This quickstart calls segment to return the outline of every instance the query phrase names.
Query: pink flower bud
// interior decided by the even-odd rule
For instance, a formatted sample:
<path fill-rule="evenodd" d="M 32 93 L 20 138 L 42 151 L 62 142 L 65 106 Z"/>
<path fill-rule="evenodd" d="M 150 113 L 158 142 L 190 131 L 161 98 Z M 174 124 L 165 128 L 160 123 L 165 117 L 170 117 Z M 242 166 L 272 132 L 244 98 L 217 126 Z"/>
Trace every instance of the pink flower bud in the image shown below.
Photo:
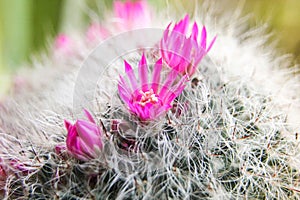
<path fill-rule="evenodd" d="M 77 120 L 73 126 L 70 122 L 69 122 L 65 120 L 65 126 L 68 132 L 66 143 L 67 144 L 67 148 L 71 155 L 80 160 L 86 161 L 87 160 L 95 158 L 99 156 L 99 152 L 103 149 L 102 133 L 100 129 L 95 123 L 95 122 L 88 111 L 84 111 L 86 115 L 89 120 L 88 121 L 82 120 Z"/>

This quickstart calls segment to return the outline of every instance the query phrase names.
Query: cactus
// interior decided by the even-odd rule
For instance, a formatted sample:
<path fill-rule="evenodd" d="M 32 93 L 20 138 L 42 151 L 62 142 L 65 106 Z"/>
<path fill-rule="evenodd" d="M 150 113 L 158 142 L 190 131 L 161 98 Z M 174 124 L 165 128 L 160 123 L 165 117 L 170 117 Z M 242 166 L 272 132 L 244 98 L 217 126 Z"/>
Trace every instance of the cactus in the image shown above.
<path fill-rule="evenodd" d="M 150 49 L 138 46 L 134 52 L 119 56 L 108 68 L 98 66 L 104 73 L 96 86 L 91 105 L 80 105 L 86 107 L 85 114 L 89 121 L 84 121 L 82 116 L 77 114 L 72 106 L 75 97 L 73 89 L 78 83 L 79 60 L 85 57 L 90 58 L 96 63 L 102 63 L 95 53 L 101 47 L 101 43 L 88 57 L 88 53 L 95 45 L 97 34 L 105 30 L 105 37 L 100 33 L 98 40 L 104 40 L 108 33 L 112 35 L 149 25 L 149 15 L 153 26 L 156 19 L 146 2 L 142 0 L 133 2 L 128 1 L 115 3 L 115 18 L 105 18 L 102 25 L 93 23 L 93 43 L 90 39 L 90 30 L 86 37 L 78 35 L 79 43 L 65 35 L 63 40 L 69 42 L 53 46 L 53 54 L 48 56 L 44 62 L 35 65 L 47 65 L 42 69 L 34 69 L 26 80 L 32 86 L 15 95 L 14 100 L 9 99 L 1 104 L 0 131 L 0 179 L 1 195 L 6 199 L 300 199 L 299 176 L 298 122 L 299 114 L 297 104 L 299 100 L 297 76 L 293 77 L 291 68 L 286 69 L 290 64 L 288 56 L 279 56 L 273 47 L 266 44 L 268 36 L 262 27 L 245 30 L 245 18 L 224 12 L 220 17 L 217 4 L 207 1 L 199 5 L 195 18 L 196 23 L 203 22 L 205 26 L 200 45 L 195 44 L 196 29 L 180 30 L 180 34 L 176 39 L 185 41 L 184 51 L 180 52 L 180 70 L 169 53 L 164 54 L 168 47 L 165 43 L 161 52 L 156 46 Z M 188 57 L 181 55 L 196 49 L 204 50 L 196 63 L 191 53 Z M 131 22 L 140 18 L 127 14 L 133 10 L 143 19 L 147 19 L 147 23 Z M 173 19 L 160 26 L 163 30 L 172 31 Z M 32 78 L 48 72 L 52 74 L 44 80 L 37 80 Z M 212 38 L 217 35 L 206 50 L 206 37 Z M 38 89 L 38 83 L 49 83 Z M 66 120 L 76 120 L 74 125 Z M 157 16 L 161 16 L 165 13 L 161 11 Z M 120 46 L 112 46 L 117 51 Z M 188 23 L 185 17 L 181 22 Z M 52 64 L 59 65 L 55 69 Z M 158 40 L 156 45 L 163 43 Z"/>

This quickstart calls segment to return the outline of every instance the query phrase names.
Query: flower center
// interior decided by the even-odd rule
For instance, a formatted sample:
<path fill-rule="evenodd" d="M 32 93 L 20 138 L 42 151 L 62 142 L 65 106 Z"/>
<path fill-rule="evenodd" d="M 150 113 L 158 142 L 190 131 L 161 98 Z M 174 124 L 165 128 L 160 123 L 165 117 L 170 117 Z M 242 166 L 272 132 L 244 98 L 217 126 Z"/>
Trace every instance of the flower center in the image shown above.
<path fill-rule="evenodd" d="M 150 91 L 143 92 L 141 89 L 140 94 L 142 95 L 140 100 L 139 103 L 142 106 L 144 106 L 149 103 L 154 104 L 156 104 L 159 100 L 158 101 L 158 96 L 154 93 L 153 89 L 148 90 Z"/>

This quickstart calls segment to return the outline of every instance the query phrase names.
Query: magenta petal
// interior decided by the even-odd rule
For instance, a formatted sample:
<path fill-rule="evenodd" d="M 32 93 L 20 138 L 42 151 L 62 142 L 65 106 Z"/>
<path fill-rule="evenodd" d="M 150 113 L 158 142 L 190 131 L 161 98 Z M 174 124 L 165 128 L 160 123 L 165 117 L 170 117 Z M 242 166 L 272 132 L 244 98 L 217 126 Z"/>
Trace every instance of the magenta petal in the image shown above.
<path fill-rule="evenodd" d="M 158 116 L 161 115 L 167 111 L 171 108 L 171 105 L 169 104 L 164 104 L 164 105 L 159 107 L 156 111 L 156 115 Z"/>
<path fill-rule="evenodd" d="M 87 146 L 92 147 L 95 145 L 101 146 L 102 148 L 102 143 L 99 136 L 101 136 L 101 134 L 97 125 L 86 121 L 81 120 L 77 120 L 76 124 L 76 128 L 79 136 L 84 142 Z"/>
<path fill-rule="evenodd" d="M 148 74 L 147 63 L 145 57 L 145 55 L 143 54 L 141 59 L 139 63 L 139 76 L 141 80 L 141 86 L 143 91 L 149 90 L 148 89 Z"/>
<path fill-rule="evenodd" d="M 201 44 L 201 47 L 205 50 L 206 50 L 206 46 L 207 34 L 205 26 L 203 26 L 201 36 L 201 42 L 200 40 Z"/>
<path fill-rule="evenodd" d="M 162 58 L 161 58 L 155 63 L 154 68 L 152 80 L 152 84 L 151 88 L 153 89 L 154 93 L 157 93 L 158 88 L 160 80 L 160 75 L 162 67 Z"/>
<path fill-rule="evenodd" d="M 177 53 L 173 53 L 172 55 L 171 62 L 167 63 L 171 66 L 173 66 L 173 69 L 177 71 L 182 72 L 182 71 L 181 67 L 180 67 L 184 60 L 182 57 L 183 56 Z"/>
<path fill-rule="evenodd" d="M 174 54 L 175 53 L 179 53 L 180 51 L 180 50 L 184 44 L 185 38 L 185 36 L 180 33 L 176 32 L 173 32 L 173 33 L 170 38 L 171 40 L 172 38 L 172 44 L 171 42 L 168 48 L 168 50 L 173 51 L 170 53 Z"/>
<path fill-rule="evenodd" d="M 66 141 L 67 148 L 70 150 L 72 150 L 74 146 L 76 146 L 77 137 L 77 133 L 76 130 L 74 126 L 71 126 L 73 127 L 68 129 L 68 133 Z"/>
<path fill-rule="evenodd" d="M 170 103 L 178 96 L 174 93 L 172 92 L 170 92 L 169 92 L 167 97 L 166 95 L 165 101 L 167 105 L 167 102 Z"/>
<path fill-rule="evenodd" d="M 185 85 L 182 85 L 178 88 L 177 89 L 175 94 L 177 96 L 175 98 L 180 94 L 181 94 L 185 87 Z"/>
<path fill-rule="evenodd" d="M 186 15 L 183 21 L 182 26 L 182 34 L 185 34 L 183 35 L 187 34 L 187 33 L 189 26 L 189 21 L 190 19 L 189 14 L 186 14 Z"/>
<path fill-rule="evenodd" d="M 135 76 L 134 72 L 132 68 L 127 62 L 128 61 L 124 60 L 125 67 L 125 71 L 131 83 L 133 91 L 137 89 L 138 87 L 137 80 Z"/>
<path fill-rule="evenodd" d="M 159 97 L 163 99 L 164 99 L 164 95 L 165 96 L 167 91 L 168 91 L 170 86 L 176 79 L 178 75 L 176 71 L 172 70 L 168 75 L 166 81 L 165 81 L 161 90 L 159 94 Z"/>
<path fill-rule="evenodd" d="M 154 106 L 151 104 L 146 104 L 144 108 L 143 109 L 144 113 L 143 111 L 144 117 L 144 119 L 152 119 L 153 118 L 153 114 L 150 112 L 153 112 L 152 107 Z"/>
<path fill-rule="evenodd" d="M 143 110 L 139 104 L 133 104 L 132 107 L 132 109 L 131 109 L 139 118 L 144 119 L 145 119 L 144 112 Z"/>
<path fill-rule="evenodd" d="M 128 72 L 133 70 L 130 64 L 128 64 L 126 60 L 124 60 L 125 70 L 126 73 L 128 73 Z"/>
<path fill-rule="evenodd" d="M 167 48 L 165 44 L 167 44 L 163 41 L 165 40 L 161 40 L 161 47 L 160 45 L 162 56 L 165 60 L 168 64 L 169 63 L 170 57 L 169 56 L 169 52 L 168 54 Z"/>
<path fill-rule="evenodd" d="M 128 86 L 123 77 L 119 75 L 120 80 L 119 83 L 119 84 L 122 89 L 122 90 L 126 91 L 129 95 L 128 96 L 130 96 L 130 94 L 134 91 L 129 87 L 131 86 Z"/>
<path fill-rule="evenodd" d="M 119 94 L 121 98 L 124 102 L 128 103 L 130 100 L 131 93 L 129 92 L 127 87 L 122 84 L 118 84 L 118 88 Z"/>
<path fill-rule="evenodd" d="M 77 138 L 77 142 L 78 148 L 74 149 L 74 153 L 76 153 L 76 156 L 79 158 L 83 157 L 84 158 L 87 160 L 89 158 L 93 158 L 97 156 L 95 155 L 93 155 L 93 146 L 88 146 L 90 145 L 86 144 L 82 138 Z"/>
<path fill-rule="evenodd" d="M 87 118 L 88 118 L 90 122 L 95 123 L 95 122 L 92 116 L 88 110 L 84 109 L 84 112 Z"/>
<path fill-rule="evenodd" d="M 185 84 L 187 80 L 187 75 L 183 77 L 182 77 L 180 81 L 174 86 L 172 88 L 168 88 L 168 91 L 166 87 L 164 88 L 166 88 L 166 92 L 161 97 L 163 100 L 165 105 L 167 105 L 171 103 L 180 93 L 181 95 L 182 90 L 185 88 Z"/>
<path fill-rule="evenodd" d="M 179 23 L 174 26 L 173 30 L 181 33 L 185 35 L 187 33 L 189 24 L 189 15 L 187 14 L 184 18 L 183 20 L 179 21 Z"/>
<path fill-rule="evenodd" d="M 182 59 L 183 60 L 188 63 L 189 63 L 193 60 L 192 59 L 191 57 L 195 55 L 192 55 L 196 53 L 192 51 L 195 51 L 195 49 L 193 49 L 193 43 L 195 43 L 195 42 L 191 40 L 187 40 L 184 42 L 185 44 L 182 49 L 182 55 L 181 53 Z"/>
<path fill-rule="evenodd" d="M 169 23 L 163 34 L 163 40 L 167 40 L 169 33 L 169 29 L 171 25 L 171 23 Z"/>
<path fill-rule="evenodd" d="M 184 77 L 172 90 L 172 91 L 169 90 L 166 94 L 164 98 L 164 105 L 166 105 L 165 109 L 167 109 L 171 108 L 171 103 L 178 95 L 182 93 L 183 89 L 185 88 L 185 84 L 184 84 L 185 82 Z"/>
<path fill-rule="evenodd" d="M 198 26 L 196 22 L 194 22 L 194 23 L 191 36 L 195 42 L 196 40 L 197 42 L 198 36 Z"/>
<path fill-rule="evenodd" d="M 69 121 L 65 120 L 64 119 L 64 124 L 66 129 L 69 131 L 72 126 L 73 126 Z"/>

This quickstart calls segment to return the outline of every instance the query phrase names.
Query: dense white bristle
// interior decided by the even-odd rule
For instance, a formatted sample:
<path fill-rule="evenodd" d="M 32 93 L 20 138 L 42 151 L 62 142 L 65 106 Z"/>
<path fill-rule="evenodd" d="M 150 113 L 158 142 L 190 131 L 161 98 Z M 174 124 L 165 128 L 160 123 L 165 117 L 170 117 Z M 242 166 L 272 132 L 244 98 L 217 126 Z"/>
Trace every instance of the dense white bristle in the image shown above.
<path fill-rule="evenodd" d="M 247 29 L 247 18 L 240 16 L 238 11 L 231 13 L 220 11 L 218 4 L 208 1 L 196 6 L 197 12 L 193 13 L 196 21 L 206 26 L 210 38 L 217 34 L 217 40 L 211 51 L 200 64 L 193 80 L 189 82 L 183 93 L 177 99 L 177 109 L 168 112 L 166 117 L 146 126 L 137 122 L 131 115 L 117 95 L 117 73 L 123 74 L 123 57 L 129 60 L 133 65 L 138 63 L 141 52 L 125 55 L 113 62 L 113 66 L 105 71 L 94 91 L 93 107 L 89 108 L 99 126 L 104 126 L 104 148 L 98 158 L 85 162 L 79 162 L 62 150 L 61 154 L 55 152 L 55 146 L 65 144 L 67 132 L 64 127 L 63 119 L 76 120 L 78 115 L 73 113 L 74 89 L 81 64 L 80 58 L 90 50 L 83 37 L 79 43 L 84 49 L 75 49 L 75 59 L 51 60 L 56 58 L 50 57 L 41 63 L 34 63 L 34 67 L 24 79 L 32 86 L 1 105 L 0 130 L 0 156 L 3 166 L 9 166 L 4 195 L 8 199 L 15 199 L 24 196 L 33 199 L 43 198 L 72 199 L 249 199 L 299 199 L 299 161 L 298 140 L 295 134 L 299 127 L 299 77 L 295 75 L 290 56 L 278 55 L 274 46 L 267 44 L 268 34 L 264 26 Z M 120 134 L 113 133 L 110 126 L 114 119 L 119 121 Z M 154 25 L 164 25 L 176 20 L 163 18 Z M 156 16 L 177 16 L 162 10 Z M 149 63 L 155 63 L 152 51 L 147 56 Z M 10 163 L 13 161 L 23 165 L 16 168 Z M 36 69 L 39 65 L 43 65 L 43 69 Z M 110 48 L 119 49 L 118 45 Z M 97 64 L 97 58 L 93 58 Z"/>

